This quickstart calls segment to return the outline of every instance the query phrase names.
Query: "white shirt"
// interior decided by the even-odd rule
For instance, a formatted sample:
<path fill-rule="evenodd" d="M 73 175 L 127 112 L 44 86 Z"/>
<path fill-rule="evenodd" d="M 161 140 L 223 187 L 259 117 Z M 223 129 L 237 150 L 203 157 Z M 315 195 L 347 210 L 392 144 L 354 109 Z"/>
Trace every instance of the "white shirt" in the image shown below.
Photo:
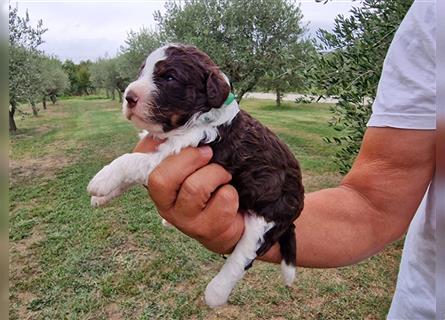
<path fill-rule="evenodd" d="M 436 52 L 435 29 L 435 0 L 416 0 L 405 17 L 395 35 L 387 54 L 373 107 L 373 113 L 368 123 L 370 127 L 391 127 L 407 129 L 417 129 L 434 130 L 436 126 L 436 73 L 435 56 Z M 436 270 L 436 263 L 439 254 L 445 254 L 444 250 L 436 250 L 436 232 L 445 232 L 445 230 L 436 230 L 436 180 L 434 177 L 410 225 L 405 241 L 395 293 L 387 319 L 432 319 L 441 320 L 445 319 L 445 313 L 439 309 L 440 301 L 436 301 L 436 283 L 438 283 L 438 274 Z"/>

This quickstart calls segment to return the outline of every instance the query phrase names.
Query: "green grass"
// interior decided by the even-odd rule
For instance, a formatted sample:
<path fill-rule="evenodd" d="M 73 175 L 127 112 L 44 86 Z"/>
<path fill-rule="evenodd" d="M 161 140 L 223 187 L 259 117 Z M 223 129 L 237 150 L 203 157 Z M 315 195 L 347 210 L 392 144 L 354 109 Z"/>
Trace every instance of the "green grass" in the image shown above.
<path fill-rule="evenodd" d="M 226 307 L 214 310 L 207 308 L 203 301 L 203 289 L 224 262 L 220 257 L 205 250 L 197 243 L 175 230 L 163 228 L 155 209 L 143 188 L 135 188 L 104 209 L 91 209 L 85 188 L 88 182 L 102 166 L 118 156 L 132 149 L 137 141 L 136 131 L 121 115 L 118 103 L 106 100 L 71 99 L 63 101 L 34 117 L 18 119 L 19 132 L 10 137 L 10 275 L 10 319 L 286 319 L 383 319 L 388 309 L 395 282 L 401 244 L 393 245 L 381 254 L 353 267 L 328 270 L 299 269 L 299 277 L 293 288 L 285 288 L 281 283 L 279 267 L 258 261 L 233 293 Z M 275 108 L 272 101 L 244 100 L 241 106 L 270 127 L 287 142 L 302 164 L 306 189 L 310 191 L 336 185 L 341 178 L 335 171 L 331 158 L 335 151 L 333 147 L 324 143 L 321 138 L 334 132 L 326 124 L 330 116 L 326 105 L 316 104 L 302 105 L 286 104 L 280 109 Z"/>

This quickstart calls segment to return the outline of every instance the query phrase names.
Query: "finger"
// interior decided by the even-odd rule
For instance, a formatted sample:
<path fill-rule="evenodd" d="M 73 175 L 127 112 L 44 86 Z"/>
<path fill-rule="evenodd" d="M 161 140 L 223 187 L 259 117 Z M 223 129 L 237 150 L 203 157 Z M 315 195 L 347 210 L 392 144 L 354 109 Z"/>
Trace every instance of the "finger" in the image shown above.
<path fill-rule="evenodd" d="M 174 217 L 179 219 L 183 218 L 192 218 L 201 212 L 205 207 L 213 192 L 220 186 L 227 183 L 231 180 L 231 175 L 221 166 L 215 163 L 213 163 L 199 169 L 188 177 L 186 178 L 181 187 L 175 204 L 175 212 L 182 216 L 182 217 Z"/>
<path fill-rule="evenodd" d="M 214 193 L 214 194 L 208 202 L 200 217 L 200 223 L 210 227 L 208 229 L 211 237 L 214 237 L 220 234 L 230 227 L 232 224 L 233 219 L 235 219 L 238 214 L 239 202 L 238 194 L 235 188 L 231 185 L 224 185 Z"/>
<path fill-rule="evenodd" d="M 160 144 L 162 144 L 165 140 L 152 139 L 154 138 L 148 135 L 141 139 L 136 146 L 133 151 L 134 152 L 146 153 L 155 151 Z"/>
<path fill-rule="evenodd" d="M 160 211 L 166 211 L 173 207 L 180 187 L 184 180 L 191 174 L 208 163 L 212 156 L 212 151 L 210 147 L 201 147 L 199 148 L 187 148 L 183 150 L 178 154 L 169 157 L 162 162 L 155 169 L 150 175 L 148 181 L 148 187 L 150 195 Z"/>
<path fill-rule="evenodd" d="M 241 237 L 244 230 L 244 220 L 242 214 L 238 213 L 239 205 L 239 200 L 237 191 L 232 185 L 225 185 L 216 191 L 208 203 L 206 208 L 201 215 L 202 221 L 197 222 L 202 226 L 206 226 L 207 234 L 202 235 L 203 244 L 209 249 L 215 252 L 222 253 L 230 253 Z"/>
<path fill-rule="evenodd" d="M 239 201 L 239 197 L 236 189 L 232 185 L 226 184 L 217 190 L 208 202 L 203 212 L 202 216 L 211 221 L 229 221 L 238 213 Z M 217 218 L 215 213 L 218 213 Z"/>

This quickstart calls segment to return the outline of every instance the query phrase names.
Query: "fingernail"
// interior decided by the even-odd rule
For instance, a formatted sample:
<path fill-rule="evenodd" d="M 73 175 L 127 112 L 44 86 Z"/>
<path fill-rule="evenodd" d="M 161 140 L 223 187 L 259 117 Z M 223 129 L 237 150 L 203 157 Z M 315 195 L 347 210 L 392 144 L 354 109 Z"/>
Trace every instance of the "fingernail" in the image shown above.
<path fill-rule="evenodd" d="M 212 151 L 211 147 L 207 146 L 203 146 L 198 148 L 203 156 L 207 157 L 211 157 L 212 155 Z"/>

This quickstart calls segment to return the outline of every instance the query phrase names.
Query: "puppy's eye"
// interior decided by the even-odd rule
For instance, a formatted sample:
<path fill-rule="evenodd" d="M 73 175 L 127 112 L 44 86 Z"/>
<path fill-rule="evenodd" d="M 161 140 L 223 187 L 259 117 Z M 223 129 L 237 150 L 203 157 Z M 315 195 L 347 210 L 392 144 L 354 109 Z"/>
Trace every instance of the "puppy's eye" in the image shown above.
<path fill-rule="evenodd" d="M 170 75 L 165 75 L 164 78 L 166 81 L 171 81 L 176 79 L 172 76 Z"/>

